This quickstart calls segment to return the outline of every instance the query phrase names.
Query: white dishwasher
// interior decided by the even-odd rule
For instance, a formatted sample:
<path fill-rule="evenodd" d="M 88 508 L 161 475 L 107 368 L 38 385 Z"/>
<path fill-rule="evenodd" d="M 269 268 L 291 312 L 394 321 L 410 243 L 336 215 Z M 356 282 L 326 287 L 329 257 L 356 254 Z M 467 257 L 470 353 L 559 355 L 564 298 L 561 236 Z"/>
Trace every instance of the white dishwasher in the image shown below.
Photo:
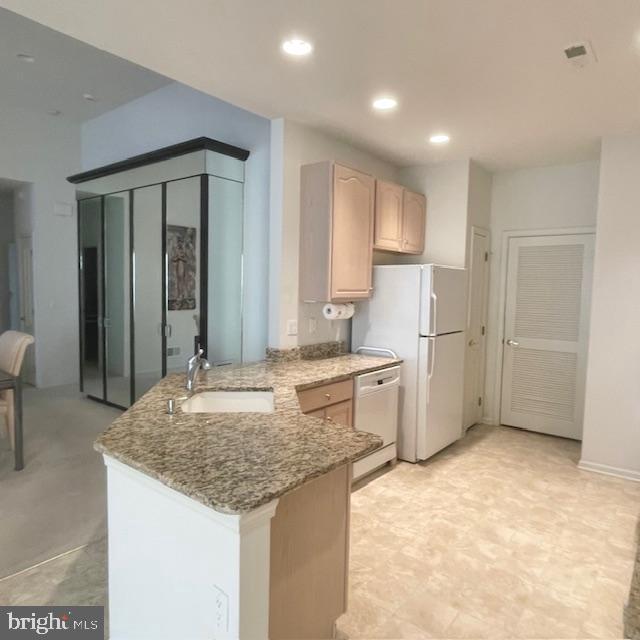
<path fill-rule="evenodd" d="M 355 377 L 354 395 L 355 404 L 354 408 L 355 414 L 354 426 L 356 430 L 369 432 L 380 436 L 383 440 L 383 447 L 353 462 L 353 480 L 358 479 L 390 461 L 395 461 L 397 454 L 396 446 L 398 426 L 398 397 L 400 381 L 400 366 L 392 366 L 387 368 L 364 374 Z"/>

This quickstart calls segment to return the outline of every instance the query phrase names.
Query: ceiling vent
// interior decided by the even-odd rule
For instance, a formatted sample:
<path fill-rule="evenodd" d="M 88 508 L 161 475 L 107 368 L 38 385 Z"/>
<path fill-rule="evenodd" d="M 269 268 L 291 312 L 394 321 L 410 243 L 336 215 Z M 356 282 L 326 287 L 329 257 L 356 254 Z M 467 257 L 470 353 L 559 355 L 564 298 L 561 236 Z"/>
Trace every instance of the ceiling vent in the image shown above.
<path fill-rule="evenodd" d="M 567 60 L 573 67 L 580 69 L 597 61 L 596 57 L 590 42 L 585 41 L 572 44 L 564 48 L 564 53 Z"/>

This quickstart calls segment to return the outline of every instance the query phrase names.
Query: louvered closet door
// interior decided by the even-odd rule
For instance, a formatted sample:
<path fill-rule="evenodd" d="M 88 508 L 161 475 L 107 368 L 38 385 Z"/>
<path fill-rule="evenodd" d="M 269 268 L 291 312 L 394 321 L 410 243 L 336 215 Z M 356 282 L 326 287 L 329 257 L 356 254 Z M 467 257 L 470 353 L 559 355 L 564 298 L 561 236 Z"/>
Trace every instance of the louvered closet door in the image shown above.
<path fill-rule="evenodd" d="M 568 438 L 582 439 L 582 427 L 591 282 L 594 240 L 593 234 L 511 238 L 509 242 L 502 387 L 501 423 Z"/>

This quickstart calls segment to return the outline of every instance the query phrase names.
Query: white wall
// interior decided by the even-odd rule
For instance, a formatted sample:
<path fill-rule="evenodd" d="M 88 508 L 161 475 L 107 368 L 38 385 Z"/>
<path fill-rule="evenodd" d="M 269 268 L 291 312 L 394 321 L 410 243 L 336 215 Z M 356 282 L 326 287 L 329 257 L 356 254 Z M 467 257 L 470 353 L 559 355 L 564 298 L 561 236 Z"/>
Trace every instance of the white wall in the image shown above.
<path fill-rule="evenodd" d="M 496 424 L 499 419 L 500 383 L 498 372 L 499 341 L 498 331 L 500 316 L 504 311 L 500 307 L 500 281 L 501 259 L 505 231 L 581 227 L 595 225 L 596 219 L 599 163 L 593 161 L 569 165 L 560 165 L 496 173 L 493 177 L 490 227 L 491 241 L 489 310 L 487 330 L 487 351 L 485 420 Z"/>
<path fill-rule="evenodd" d="M 65 178 L 80 169 L 80 128 L 61 117 L 51 117 L 43 112 L 3 108 L 0 124 L 0 177 L 30 183 L 19 189 L 16 199 L 16 235 L 33 234 L 33 251 L 36 380 L 39 387 L 71 383 L 78 381 L 78 317 L 76 216 L 54 216 L 55 203 L 74 203 L 74 190 Z"/>
<path fill-rule="evenodd" d="M 138 154 L 204 135 L 251 151 L 246 167 L 245 178 L 244 285 L 244 305 L 243 328 L 245 361 L 263 359 L 267 340 L 269 247 L 269 192 L 270 124 L 268 120 L 178 83 L 173 83 L 85 123 L 82 128 L 82 165 L 84 169 L 94 168 Z"/>
<path fill-rule="evenodd" d="M 581 466 L 607 472 L 619 473 L 640 480 L 640 396 L 638 392 L 640 383 L 640 179 L 640 136 L 605 138 L 602 143 L 590 333 L 582 455 Z"/>
<path fill-rule="evenodd" d="M 397 181 L 399 177 L 398 170 L 394 165 L 361 150 L 344 141 L 337 139 L 306 126 L 286 120 L 279 119 L 272 121 L 271 136 L 272 145 L 271 154 L 271 216 L 270 251 L 272 258 L 270 268 L 270 297 L 269 346 L 285 348 L 334 340 L 349 340 L 349 323 L 345 321 L 326 321 L 321 314 L 322 304 L 309 304 L 299 303 L 298 278 L 300 211 L 300 166 L 309 163 L 332 160 L 387 180 Z M 287 320 L 298 320 L 298 336 L 287 336 Z M 314 318 L 318 326 L 314 333 L 309 333 L 309 321 Z"/>
<path fill-rule="evenodd" d="M 398 181 L 409 189 L 425 194 L 427 198 L 427 216 L 425 249 L 422 255 L 401 255 L 382 252 L 374 252 L 374 264 L 398 264 L 409 263 L 413 264 L 434 263 L 453 266 L 465 266 L 467 237 L 469 193 L 469 159 L 440 165 L 424 165 L 405 168 L 399 172 Z"/>

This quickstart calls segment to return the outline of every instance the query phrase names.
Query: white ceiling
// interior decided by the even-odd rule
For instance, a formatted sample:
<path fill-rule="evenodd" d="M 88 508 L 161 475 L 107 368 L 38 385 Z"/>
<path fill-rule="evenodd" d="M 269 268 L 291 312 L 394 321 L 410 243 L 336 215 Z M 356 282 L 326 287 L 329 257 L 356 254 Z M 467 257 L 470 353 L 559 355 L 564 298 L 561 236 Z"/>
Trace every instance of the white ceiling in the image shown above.
<path fill-rule="evenodd" d="M 0 106 L 4 107 L 42 111 L 59 110 L 63 118 L 80 123 L 167 84 L 169 79 L 81 42 L 4 9 L 0 9 Z M 22 62 L 15 55 L 19 53 L 31 54 L 35 59 L 34 63 Z M 82 97 L 85 92 L 97 97 L 97 102 L 89 102 Z"/>
<path fill-rule="evenodd" d="M 269 117 L 283 116 L 324 128 L 403 165 L 471 157 L 494 169 L 574 161 L 597 156 L 599 136 L 640 130 L 640 2 L 633 0 L 246 0 L 110 0 L 106 3 L 83 0 L 0 0 L 0 4 L 87 42 L 228 101 Z M 563 47 L 589 38 L 598 58 L 598 63 L 577 72 L 564 60 Z M 278 48 L 282 39 L 294 33 L 312 40 L 316 49 L 309 60 L 287 60 Z M 370 101 L 376 94 L 392 92 L 401 103 L 395 112 L 384 116 L 371 112 Z M 453 141 L 445 148 L 433 148 L 425 138 L 435 131 L 448 131 Z"/>

